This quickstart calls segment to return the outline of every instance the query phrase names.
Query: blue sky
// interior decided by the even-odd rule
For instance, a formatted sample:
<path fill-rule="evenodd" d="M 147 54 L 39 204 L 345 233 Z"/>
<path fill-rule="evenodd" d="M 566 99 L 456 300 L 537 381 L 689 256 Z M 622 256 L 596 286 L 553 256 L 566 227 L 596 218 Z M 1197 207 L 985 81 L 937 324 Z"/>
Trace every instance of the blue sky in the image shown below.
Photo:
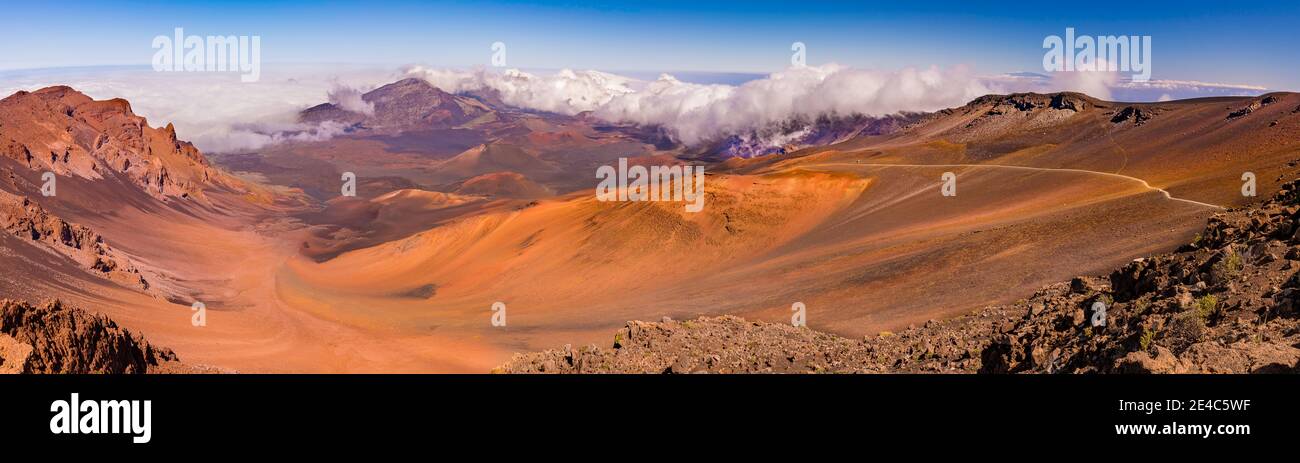
<path fill-rule="evenodd" d="M 1043 36 L 1062 35 L 1069 25 L 1088 35 L 1149 35 L 1153 37 L 1153 78 L 1258 85 L 1277 90 L 1300 90 L 1300 2 L 1135 2 L 1113 3 L 1050 1 L 1011 5 L 1006 2 L 932 1 L 900 6 L 900 2 L 736 2 L 732 3 L 645 1 L 623 2 L 312 2 L 128 1 L 109 4 L 28 1 L 6 5 L 6 26 L 0 29 L 0 69 L 101 65 L 146 65 L 152 57 L 151 39 L 183 26 L 188 35 L 261 35 L 264 68 L 277 63 L 350 63 L 387 65 L 420 64 L 461 67 L 489 64 L 491 42 L 506 42 L 510 67 L 547 69 L 566 68 L 617 71 L 773 72 L 789 65 L 791 42 L 807 43 L 809 64 L 836 63 L 869 69 L 967 65 L 984 74 L 1041 70 Z"/>

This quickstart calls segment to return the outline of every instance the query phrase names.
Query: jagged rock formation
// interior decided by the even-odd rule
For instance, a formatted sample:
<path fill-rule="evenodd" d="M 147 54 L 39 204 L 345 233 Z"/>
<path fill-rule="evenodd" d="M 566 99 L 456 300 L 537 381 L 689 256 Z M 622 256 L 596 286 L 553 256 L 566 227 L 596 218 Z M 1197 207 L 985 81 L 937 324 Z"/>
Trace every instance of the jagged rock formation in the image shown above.
<path fill-rule="evenodd" d="M 69 87 L 55 86 L 31 92 L 21 91 L 0 100 L 0 155 L 12 159 L 28 169 L 91 179 L 103 178 L 111 173 L 122 174 L 143 191 L 158 198 L 201 196 L 203 186 L 225 176 L 212 167 L 192 144 L 178 139 L 172 124 L 160 129 L 150 128 L 145 118 L 135 115 L 127 101 L 119 99 L 97 101 Z"/>
<path fill-rule="evenodd" d="M 1280 101 L 1278 95 L 1268 95 L 1257 100 L 1253 100 L 1245 106 L 1229 114 L 1226 118 L 1228 120 L 1234 120 L 1248 115 L 1262 108 L 1277 102 Z"/>
<path fill-rule="evenodd" d="M 0 303 L 0 373 L 67 373 L 78 374 L 122 373 L 141 374 L 174 367 L 179 358 L 170 350 L 151 345 L 139 335 L 121 328 L 107 317 L 68 307 L 57 301 L 34 306 L 24 302 L 5 300 Z"/>
<path fill-rule="evenodd" d="M 967 109 L 981 108 L 991 115 L 999 115 L 1014 112 L 1029 112 L 1039 109 L 1067 110 L 1077 112 L 1093 107 L 1100 106 L 1099 101 L 1084 94 L 1072 92 L 1061 92 L 1050 94 L 1026 93 L 1019 93 L 1007 95 L 987 95 L 976 99 L 966 105 Z"/>
<path fill-rule="evenodd" d="M 1126 106 L 1115 113 L 1111 120 L 1112 123 L 1119 124 L 1130 122 L 1135 126 L 1141 126 L 1153 117 L 1155 113 L 1152 109 L 1135 106 Z"/>
<path fill-rule="evenodd" d="M 17 237 L 31 240 L 70 258 L 90 273 L 110 280 L 122 285 L 141 290 L 148 290 L 150 285 L 125 254 L 111 247 L 99 234 L 84 226 L 68 222 L 50 213 L 38 204 L 25 197 L 19 197 L 0 191 L 0 228 Z"/>

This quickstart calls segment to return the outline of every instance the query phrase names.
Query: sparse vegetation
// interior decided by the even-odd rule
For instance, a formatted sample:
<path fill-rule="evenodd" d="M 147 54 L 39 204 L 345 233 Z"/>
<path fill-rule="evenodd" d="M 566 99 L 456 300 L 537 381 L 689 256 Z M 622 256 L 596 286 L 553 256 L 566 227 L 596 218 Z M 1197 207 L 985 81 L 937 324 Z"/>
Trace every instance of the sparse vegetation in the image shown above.
<path fill-rule="evenodd" d="M 1195 311 L 1195 317 L 1203 323 L 1207 322 L 1209 318 L 1215 311 L 1217 309 L 1218 303 L 1217 297 L 1213 295 L 1204 295 L 1196 300 Z"/>
<path fill-rule="evenodd" d="M 1180 352 L 1201 340 L 1207 330 L 1205 319 L 1201 316 L 1200 309 L 1177 314 L 1170 318 L 1164 337 L 1168 342 L 1168 346 L 1176 352 Z"/>
<path fill-rule="evenodd" d="M 1139 346 L 1141 351 L 1147 351 L 1149 350 L 1154 339 L 1156 334 L 1156 331 L 1149 328 L 1144 328 L 1142 334 L 1139 339 Z"/>
<path fill-rule="evenodd" d="M 1150 307 L 1150 301 L 1144 298 L 1134 301 L 1133 305 L 1133 309 L 1136 314 L 1145 314 Z"/>
<path fill-rule="evenodd" d="M 1240 276 L 1243 266 L 1243 261 L 1241 256 L 1229 247 L 1220 261 L 1215 264 L 1213 269 L 1218 281 L 1222 282 L 1232 280 Z"/>

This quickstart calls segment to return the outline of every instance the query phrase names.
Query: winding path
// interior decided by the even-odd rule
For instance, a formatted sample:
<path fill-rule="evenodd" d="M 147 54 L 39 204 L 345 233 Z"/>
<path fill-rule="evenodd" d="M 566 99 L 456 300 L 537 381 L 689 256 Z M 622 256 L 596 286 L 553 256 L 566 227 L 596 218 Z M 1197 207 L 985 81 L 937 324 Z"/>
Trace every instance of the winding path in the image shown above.
<path fill-rule="evenodd" d="M 1222 206 L 1172 196 L 1167 190 L 1151 186 L 1146 180 L 1120 174 L 1068 168 L 1052 168 L 987 164 L 891 164 L 869 163 L 817 163 L 800 166 L 801 167 L 830 166 L 892 167 L 935 168 L 995 168 L 1051 172 L 1064 172 L 1097 175 L 1123 179 L 1140 183 L 1145 188 L 1159 192 L 1167 199 L 1214 209 L 1226 209 Z"/>

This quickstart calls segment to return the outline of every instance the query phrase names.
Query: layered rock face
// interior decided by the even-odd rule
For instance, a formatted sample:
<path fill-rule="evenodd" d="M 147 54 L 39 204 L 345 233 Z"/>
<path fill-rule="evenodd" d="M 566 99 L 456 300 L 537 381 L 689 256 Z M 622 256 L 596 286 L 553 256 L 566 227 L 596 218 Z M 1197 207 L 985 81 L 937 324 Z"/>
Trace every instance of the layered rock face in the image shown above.
<path fill-rule="evenodd" d="M 171 350 L 154 346 L 137 334 L 119 327 L 107 317 L 68 307 L 57 301 L 34 306 L 24 302 L 5 300 L 0 303 L 0 373 L 56 373 L 89 374 L 117 373 L 140 374 L 166 368 L 168 364 L 178 362 L 178 358 Z"/>
<path fill-rule="evenodd" d="M 157 198 L 184 198 L 202 195 L 202 187 L 220 175 L 191 143 L 179 140 L 172 124 L 160 129 L 151 128 L 145 119 L 134 114 L 129 103 L 121 99 L 97 101 L 69 87 L 57 86 L 30 92 L 18 92 L 0 101 L 0 155 L 11 159 L 31 170 L 52 172 L 61 176 L 74 176 L 87 179 L 99 179 L 114 173 L 122 174 L 143 191 Z"/>
<path fill-rule="evenodd" d="M 0 191 L 0 228 L 17 237 L 31 240 L 70 258 L 90 273 L 134 289 L 148 290 L 150 285 L 133 264 L 127 255 L 109 246 L 99 234 L 84 226 L 68 222 L 52 214 L 26 197 L 19 197 Z"/>

